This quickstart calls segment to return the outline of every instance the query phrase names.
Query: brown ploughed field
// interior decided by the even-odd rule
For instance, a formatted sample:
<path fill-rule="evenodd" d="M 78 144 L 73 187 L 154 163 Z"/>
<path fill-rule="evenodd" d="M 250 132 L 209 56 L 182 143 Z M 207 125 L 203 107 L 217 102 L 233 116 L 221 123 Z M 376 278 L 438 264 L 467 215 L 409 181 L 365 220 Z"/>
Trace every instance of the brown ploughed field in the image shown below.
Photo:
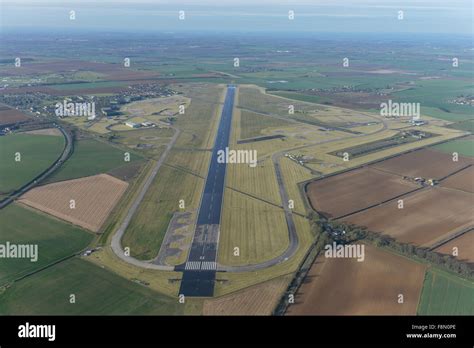
<path fill-rule="evenodd" d="M 20 198 L 20 202 L 27 205 L 64 220 L 93 231 L 98 232 L 112 210 L 127 188 L 128 183 L 106 174 L 98 175 L 55 183 L 35 188 L 25 194 Z M 75 200 L 75 208 L 71 209 L 70 200 Z"/>
<path fill-rule="evenodd" d="M 441 253 L 446 254 L 453 255 L 453 248 L 456 247 L 458 252 L 457 258 L 462 261 L 468 262 L 474 264 L 474 231 L 470 231 L 462 235 L 435 249 L 435 251 Z"/>
<path fill-rule="evenodd" d="M 325 258 L 323 253 L 311 267 L 306 279 L 299 289 L 295 297 L 295 304 L 289 306 L 286 315 L 415 315 L 423 284 L 426 266 L 369 245 L 365 245 L 365 259 L 362 263 L 353 258 Z M 403 294 L 403 304 L 398 303 L 398 295 Z"/>
<path fill-rule="evenodd" d="M 312 182 L 308 185 L 307 190 L 311 204 L 314 209 L 328 218 L 336 218 L 368 207 L 416 189 L 418 186 L 396 175 L 372 169 L 367 167 L 358 169 Z"/>
<path fill-rule="evenodd" d="M 461 230 L 473 225 L 474 207 L 474 195 L 463 191 L 437 187 L 430 187 L 402 197 L 404 204 L 404 209 L 398 209 L 397 201 L 393 201 L 344 218 L 344 221 L 360 226 L 365 226 L 371 231 L 389 235 L 402 243 L 411 243 L 421 246 L 429 246 Z"/>
<path fill-rule="evenodd" d="M 427 179 L 440 179 L 470 164 L 474 163 L 474 160 L 470 158 L 459 156 L 458 162 L 454 162 L 450 154 L 428 149 L 422 149 L 389 159 L 372 165 L 375 168 L 403 176 L 416 177 L 421 177 Z"/>
<path fill-rule="evenodd" d="M 0 125 L 5 125 L 12 124 L 29 120 L 31 119 L 21 111 L 18 110 L 13 108 L 0 104 Z"/>
<path fill-rule="evenodd" d="M 469 167 L 447 178 L 441 182 L 440 186 L 469 192 L 474 193 L 474 166 Z"/>

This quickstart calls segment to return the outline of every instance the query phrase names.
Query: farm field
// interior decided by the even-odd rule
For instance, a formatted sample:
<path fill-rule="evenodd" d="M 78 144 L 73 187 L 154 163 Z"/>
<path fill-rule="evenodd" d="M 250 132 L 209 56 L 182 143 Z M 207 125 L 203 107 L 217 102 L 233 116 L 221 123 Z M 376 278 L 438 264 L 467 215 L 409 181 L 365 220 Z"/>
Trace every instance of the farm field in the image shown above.
<path fill-rule="evenodd" d="M 359 263 L 356 259 L 344 258 L 326 258 L 322 255 L 318 257 L 309 272 L 305 281 L 301 286 L 295 296 L 295 304 L 289 306 L 286 315 L 415 315 L 422 288 L 426 266 L 408 259 L 377 248 L 370 245 L 365 245 L 365 260 Z M 398 304 L 398 294 L 404 294 L 404 303 Z"/>
<path fill-rule="evenodd" d="M 203 315 L 271 315 L 282 295 L 286 289 L 291 278 L 288 276 L 282 276 L 231 294 L 217 298 L 205 300 L 203 307 Z"/>
<path fill-rule="evenodd" d="M 474 231 L 470 231 L 462 235 L 435 249 L 435 251 L 444 254 L 453 255 L 454 248 L 457 248 L 458 256 L 456 256 L 459 260 L 467 262 L 474 264 Z"/>
<path fill-rule="evenodd" d="M 4 194 L 11 192 L 32 180 L 44 171 L 58 159 L 64 149 L 65 141 L 63 137 L 47 135 L 27 134 L 15 134 L 0 137 L 0 193 Z M 18 152 L 20 161 L 15 160 Z"/>
<path fill-rule="evenodd" d="M 474 157 L 474 138 L 472 137 L 465 138 L 456 140 L 434 146 L 434 149 L 447 153 L 451 155 L 453 152 L 457 152 L 459 155 L 464 156 Z"/>
<path fill-rule="evenodd" d="M 130 162 L 125 162 L 125 152 L 110 145 L 91 139 L 84 139 L 75 142 L 74 147 L 74 151 L 70 158 L 63 164 L 59 170 L 46 180 L 46 182 L 53 182 L 67 180 L 104 173 L 116 168 L 122 167 L 134 161 L 143 159 L 134 153 L 130 153 Z"/>
<path fill-rule="evenodd" d="M 414 177 L 418 177 L 440 179 L 470 164 L 474 163 L 474 160 L 466 157 L 460 157 L 457 162 L 453 161 L 452 156 L 448 154 L 441 152 L 428 149 L 424 149 L 415 151 L 380 162 L 373 165 L 374 168 L 400 175 Z"/>
<path fill-rule="evenodd" d="M 18 122 L 22 122 L 27 121 L 32 119 L 29 117 L 21 111 L 18 110 L 13 108 L 0 104 L 0 126 L 5 125 L 14 124 Z"/>
<path fill-rule="evenodd" d="M 1 228 L 0 243 L 3 244 L 8 241 L 17 244 L 38 244 L 38 258 L 37 262 L 32 262 L 28 259 L 5 259 L 0 262 L 0 284 L 2 284 L 25 275 L 79 251 L 85 248 L 93 239 L 93 235 L 81 229 L 16 204 L 12 204 L 0 210 L 0 224 Z"/>
<path fill-rule="evenodd" d="M 421 246 L 429 246 L 456 232 L 473 225 L 474 207 L 474 195 L 466 192 L 438 187 L 430 187 L 402 197 L 404 204 L 404 209 L 398 209 L 397 201 L 385 203 L 376 207 L 348 216 L 342 220 L 360 226 L 365 226 L 371 231 L 389 235 L 403 243 L 410 243 Z"/>
<path fill-rule="evenodd" d="M 112 210 L 124 193 L 129 184 L 125 182 L 106 174 L 100 174 L 98 175 L 59 182 L 37 187 L 29 191 L 20 198 L 20 202 L 66 221 L 90 230 L 94 232 L 98 232 Z M 74 200 L 74 207 L 71 209 L 71 200 Z"/>
<path fill-rule="evenodd" d="M 337 218 L 368 207 L 400 195 L 417 189 L 417 185 L 403 179 L 397 175 L 375 170 L 370 167 L 363 167 L 361 168 L 312 182 L 307 187 L 307 192 L 311 203 L 314 209 L 328 218 Z"/>
<path fill-rule="evenodd" d="M 440 186 L 449 188 L 456 189 L 472 193 L 474 193 L 474 166 L 471 166 L 449 177 L 441 182 Z"/>
<path fill-rule="evenodd" d="M 457 129 L 474 133 L 474 119 L 467 119 L 469 120 L 464 120 L 459 122 L 453 123 L 449 125 L 449 128 Z"/>
<path fill-rule="evenodd" d="M 435 268 L 432 268 L 427 271 L 425 278 L 420 302 L 418 307 L 417 314 L 422 315 L 474 315 L 474 282 L 460 278 L 452 274 Z"/>
<path fill-rule="evenodd" d="M 74 258 L 55 265 L 32 276 L 15 283 L 0 294 L 0 314 L 35 315 L 47 314 L 52 315 L 130 315 L 134 314 L 149 315 L 182 314 L 184 306 L 175 299 L 151 290 L 144 286 L 123 278 L 86 261 Z M 74 294 L 77 301 L 73 304 L 69 303 L 70 294 Z"/>

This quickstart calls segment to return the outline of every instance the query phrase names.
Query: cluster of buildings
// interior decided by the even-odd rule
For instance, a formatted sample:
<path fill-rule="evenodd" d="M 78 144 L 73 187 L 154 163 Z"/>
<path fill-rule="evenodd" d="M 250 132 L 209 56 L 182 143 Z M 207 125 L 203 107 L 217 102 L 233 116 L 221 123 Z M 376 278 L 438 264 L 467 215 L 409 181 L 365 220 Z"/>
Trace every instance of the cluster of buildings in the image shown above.
<path fill-rule="evenodd" d="M 128 121 L 124 123 L 126 124 L 125 125 L 131 128 L 137 129 L 135 128 L 149 128 L 156 127 L 156 124 L 148 121 L 139 123 Z"/>

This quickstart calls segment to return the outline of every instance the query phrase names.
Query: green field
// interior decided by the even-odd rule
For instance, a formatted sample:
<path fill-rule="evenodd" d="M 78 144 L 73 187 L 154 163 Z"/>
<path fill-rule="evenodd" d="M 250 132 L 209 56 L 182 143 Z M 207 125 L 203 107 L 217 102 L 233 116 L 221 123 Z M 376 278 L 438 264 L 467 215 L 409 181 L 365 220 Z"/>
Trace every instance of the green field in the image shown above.
<path fill-rule="evenodd" d="M 29 134 L 16 134 L 0 137 L 0 193 L 8 193 L 20 187 L 33 179 L 51 165 L 61 154 L 63 150 L 65 141 L 62 136 L 39 135 Z M 17 151 L 20 155 L 20 161 L 14 161 Z"/>
<path fill-rule="evenodd" d="M 460 155 L 474 157 L 474 139 L 458 139 L 460 140 L 455 140 L 434 146 L 435 149 L 448 153 L 458 152 Z"/>
<path fill-rule="evenodd" d="M 473 133 L 474 133 L 474 119 L 467 119 L 469 120 L 465 120 L 451 124 L 448 126 L 449 128 L 461 130 L 466 131 Z"/>
<path fill-rule="evenodd" d="M 51 182 L 67 180 L 104 173 L 116 168 L 121 167 L 134 161 L 143 159 L 130 151 L 130 162 L 124 162 L 124 155 L 125 152 L 107 144 L 92 139 L 78 140 L 74 146 L 74 151 L 72 155 L 56 173 L 46 181 Z"/>
<path fill-rule="evenodd" d="M 33 211 L 16 204 L 12 204 L 0 210 L 0 223 L 1 229 L 0 240 L 0 244 L 4 244 L 8 241 L 15 244 L 38 244 L 38 261 L 32 262 L 28 259 L 0 259 L 0 284 L 1 284 L 24 275 L 41 268 L 55 261 L 70 255 L 85 248 L 93 238 L 92 234 L 88 233 L 81 229 L 39 213 Z"/>
<path fill-rule="evenodd" d="M 463 279 L 447 272 L 432 268 L 426 273 L 420 302 L 418 306 L 418 315 L 474 315 L 474 282 Z"/>
<path fill-rule="evenodd" d="M 15 283 L 0 294 L 0 314 L 16 314 L 37 315 L 41 314 L 54 315 L 117 315 L 134 314 L 147 315 L 182 314 L 184 306 L 174 299 L 151 290 L 140 284 L 125 279 L 84 260 L 73 258 L 49 268 Z M 75 295 L 75 303 L 71 305 L 69 301 L 71 293 Z"/>

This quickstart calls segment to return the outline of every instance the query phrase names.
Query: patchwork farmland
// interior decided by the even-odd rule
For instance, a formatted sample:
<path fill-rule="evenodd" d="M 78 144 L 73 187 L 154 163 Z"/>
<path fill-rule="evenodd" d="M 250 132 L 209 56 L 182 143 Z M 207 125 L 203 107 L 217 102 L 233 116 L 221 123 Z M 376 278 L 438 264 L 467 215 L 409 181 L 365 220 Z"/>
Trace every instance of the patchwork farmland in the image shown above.
<path fill-rule="evenodd" d="M 374 232 L 379 232 L 393 237 L 403 243 L 409 243 L 421 246 L 430 246 L 457 232 L 473 226 L 474 206 L 474 196 L 470 193 L 438 187 L 422 189 L 415 193 L 403 196 L 404 208 L 399 210 L 397 201 L 391 201 L 370 209 L 348 216 L 342 220 L 359 226 L 363 226 Z"/>
<path fill-rule="evenodd" d="M 99 175 L 55 183 L 35 188 L 25 194 L 20 198 L 20 202 L 59 218 L 95 232 L 99 231 L 102 225 L 127 188 L 128 184 L 107 174 L 101 174 Z"/>
<path fill-rule="evenodd" d="M 78 227 L 68 224 L 19 204 L 13 203 L 0 210 L 0 224 L 1 228 L 0 241 L 0 245 L 8 241 L 12 242 L 29 244 L 34 243 L 38 245 L 38 258 L 37 262 L 32 262 L 28 259 L 3 259 L 0 263 L 0 285 L 26 275 L 64 258 L 72 255 L 84 249 L 93 239 L 93 235 Z"/>
<path fill-rule="evenodd" d="M 307 191 L 313 208 L 328 218 L 336 218 L 353 212 L 358 211 L 392 198 L 417 189 L 417 185 L 393 174 L 375 170 L 369 167 L 364 167 L 355 170 L 318 180 L 308 185 Z"/>
<path fill-rule="evenodd" d="M 306 189 L 313 208 L 327 218 L 338 219 L 351 224 L 365 227 L 372 231 L 388 235 L 404 243 L 410 243 L 420 246 L 431 246 L 442 242 L 454 234 L 473 226 L 474 204 L 474 196 L 470 190 L 472 165 L 473 159 L 461 156 L 456 163 L 449 154 L 432 150 L 422 149 L 385 160 L 364 167 L 314 181 L 308 184 Z"/>
<path fill-rule="evenodd" d="M 469 165 L 474 163 L 474 159 L 467 157 L 459 156 L 458 161 L 454 161 L 452 155 L 445 153 L 429 149 L 423 149 L 421 150 L 415 151 L 380 162 L 373 165 L 374 168 L 403 176 L 441 179 Z"/>

